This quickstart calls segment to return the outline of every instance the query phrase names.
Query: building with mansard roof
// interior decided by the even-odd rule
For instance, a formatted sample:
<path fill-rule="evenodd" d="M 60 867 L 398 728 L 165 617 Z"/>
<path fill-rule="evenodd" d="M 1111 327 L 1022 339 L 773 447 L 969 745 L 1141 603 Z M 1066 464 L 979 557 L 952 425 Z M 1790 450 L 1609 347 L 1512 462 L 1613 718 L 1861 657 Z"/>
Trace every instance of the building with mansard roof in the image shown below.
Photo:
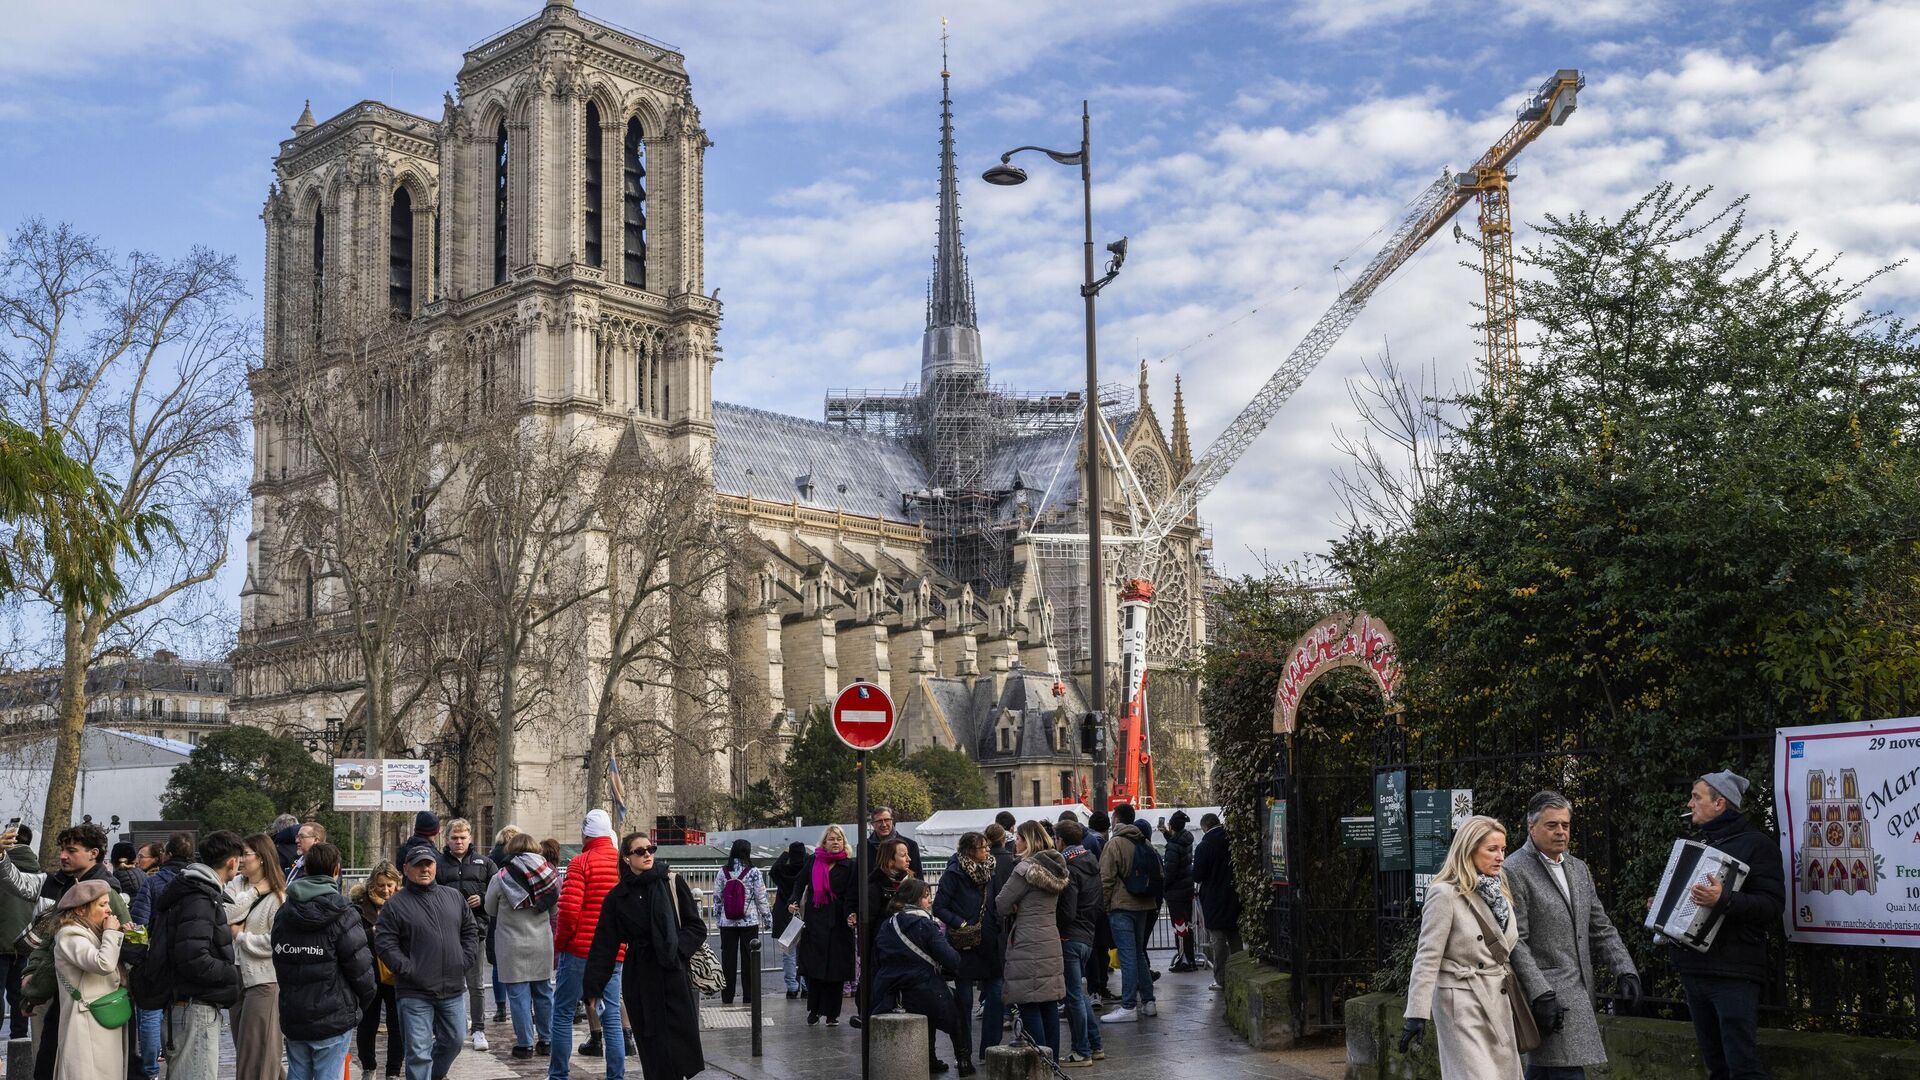
<path fill-rule="evenodd" d="M 1088 794 L 1092 769 L 1075 730 L 1089 695 L 1085 563 L 1040 560 L 1023 538 L 1030 530 L 1084 531 L 1079 391 L 1018 392 L 991 383 L 961 234 L 950 78 L 943 70 L 936 249 L 918 382 L 882 391 L 828 389 L 821 421 L 713 401 L 721 309 L 704 278 L 702 178 L 708 148 L 682 53 L 557 1 L 469 51 L 438 121 L 367 101 L 320 123 L 307 111 L 279 150 L 267 208 L 266 361 L 258 378 L 253 513 L 232 710 L 237 720 L 312 732 L 361 708 L 359 672 L 343 641 L 337 595 L 320 553 L 300 550 L 283 527 L 289 491 L 311 480 L 289 416 L 268 403 L 275 366 L 326 363 L 333 325 L 388 310 L 427 332 L 479 343 L 479 363 L 507 378 L 525 415 L 710 470 L 718 509 L 752 537 L 727 579 L 727 645 L 737 662 L 725 703 L 733 728 L 761 735 L 690 760 L 622 759 L 629 811 L 642 817 L 714 807 L 691 796 L 736 793 L 769 770 L 808 712 L 857 677 L 885 685 L 901 708 L 905 745 L 962 748 L 981 765 L 989 794 L 1005 805 L 1044 804 Z M 1173 536 L 1151 621 L 1149 699 L 1162 787 L 1201 797 L 1205 756 L 1194 677 L 1183 668 L 1205 637 L 1206 538 L 1194 521 Z M 518 744 L 516 792 L 463 809 L 481 819 L 566 835 L 582 812 L 585 731 L 563 719 L 592 713 L 593 702 L 556 690 L 555 724 Z M 1167 428 L 1150 405 L 1144 366 L 1137 386 L 1103 388 L 1101 401 L 1126 462 L 1149 497 L 1165 494 L 1192 462 L 1178 382 Z M 1106 590 L 1110 690 L 1118 670 L 1116 580 Z M 1129 520 L 1125 486 L 1110 478 L 1105 503 L 1114 525 Z M 580 639 L 588 657 L 605 630 L 588 627 Z"/>

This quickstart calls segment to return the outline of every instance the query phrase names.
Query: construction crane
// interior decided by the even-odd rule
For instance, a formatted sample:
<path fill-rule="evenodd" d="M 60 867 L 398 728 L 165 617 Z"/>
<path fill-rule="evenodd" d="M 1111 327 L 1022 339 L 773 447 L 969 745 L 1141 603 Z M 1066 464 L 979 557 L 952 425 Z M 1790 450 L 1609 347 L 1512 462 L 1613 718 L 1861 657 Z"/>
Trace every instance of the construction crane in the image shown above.
<path fill-rule="evenodd" d="M 1538 89 L 1519 110 L 1515 124 L 1464 173 L 1444 173 L 1415 198 L 1379 252 L 1338 297 L 1143 524 L 1136 515 L 1130 534 L 1102 535 L 1102 544 L 1121 546 L 1120 640 L 1121 682 L 1127 699 L 1118 725 L 1119 759 L 1110 801 L 1151 807 L 1154 797 L 1151 733 L 1146 707 L 1147 624 L 1155 574 L 1171 531 L 1195 512 L 1199 503 L 1219 484 L 1360 313 L 1376 290 L 1472 199 L 1479 199 L 1485 285 L 1489 384 L 1504 394 L 1518 368 L 1517 319 L 1512 258 L 1508 167 L 1520 150 L 1573 113 L 1584 79 L 1576 69 L 1561 69 Z M 1037 557 L 1085 557 L 1089 538 L 1084 534 L 1028 534 Z M 1146 506 L 1145 495 L 1103 417 L 1099 437 L 1113 455 L 1122 487 Z"/>

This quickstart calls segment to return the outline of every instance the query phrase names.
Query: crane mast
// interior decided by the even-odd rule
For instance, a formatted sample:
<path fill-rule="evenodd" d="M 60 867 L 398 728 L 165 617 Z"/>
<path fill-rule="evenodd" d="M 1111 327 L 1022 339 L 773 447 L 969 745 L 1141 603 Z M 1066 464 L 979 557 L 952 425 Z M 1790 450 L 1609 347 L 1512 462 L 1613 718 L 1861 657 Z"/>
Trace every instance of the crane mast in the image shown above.
<path fill-rule="evenodd" d="M 1335 300 L 1145 522 L 1130 535 L 1102 537 L 1102 543 L 1121 546 L 1121 684 L 1127 697 L 1117 732 L 1122 757 L 1112 785 L 1112 800 L 1151 808 L 1154 800 L 1151 733 L 1146 701 L 1147 627 L 1155 574 L 1171 531 L 1195 512 L 1199 503 L 1219 484 L 1361 312 L 1375 291 L 1473 198 L 1479 202 L 1486 309 L 1488 386 L 1500 397 L 1510 393 L 1518 368 L 1517 317 L 1508 190 L 1511 160 L 1548 127 L 1561 125 L 1574 110 L 1584 79 L 1576 69 L 1562 69 L 1543 83 L 1521 108 L 1515 122 L 1466 172 L 1444 173 L 1413 200 L 1385 244 Z M 1037 557 L 1085 557 L 1087 534 L 1028 534 Z M 1122 474 L 1131 473 L 1125 458 L 1116 454 Z"/>

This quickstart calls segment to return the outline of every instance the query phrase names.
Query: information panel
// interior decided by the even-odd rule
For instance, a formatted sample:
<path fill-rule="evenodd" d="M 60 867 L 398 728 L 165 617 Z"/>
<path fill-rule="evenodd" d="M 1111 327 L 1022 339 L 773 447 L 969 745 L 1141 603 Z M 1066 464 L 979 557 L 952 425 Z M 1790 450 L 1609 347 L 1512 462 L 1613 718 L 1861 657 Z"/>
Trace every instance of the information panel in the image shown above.
<path fill-rule="evenodd" d="M 1374 812 L 1377 867 L 1380 871 L 1398 871 L 1411 869 L 1407 774 L 1404 770 L 1376 773 Z"/>
<path fill-rule="evenodd" d="M 1786 930 L 1790 940 L 1843 945 L 1920 948 L 1920 718 L 1776 729 L 1775 797 L 1787 891 Z"/>

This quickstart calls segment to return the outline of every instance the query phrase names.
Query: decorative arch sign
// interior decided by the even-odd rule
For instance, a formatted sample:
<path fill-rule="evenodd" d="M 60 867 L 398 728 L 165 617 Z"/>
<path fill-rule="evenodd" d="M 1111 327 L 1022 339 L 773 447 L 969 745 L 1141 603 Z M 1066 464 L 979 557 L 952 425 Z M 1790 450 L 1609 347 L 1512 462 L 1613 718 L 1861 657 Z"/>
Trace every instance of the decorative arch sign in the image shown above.
<path fill-rule="evenodd" d="M 1337 613 L 1321 621 L 1295 642 L 1274 697 L 1273 732 L 1284 734 L 1295 731 L 1299 705 L 1309 687 L 1323 674 L 1342 667 L 1360 667 L 1367 671 L 1391 706 L 1402 674 L 1397 657 L 1397 642 L 1384 622 L 1366 612 Z"/>

